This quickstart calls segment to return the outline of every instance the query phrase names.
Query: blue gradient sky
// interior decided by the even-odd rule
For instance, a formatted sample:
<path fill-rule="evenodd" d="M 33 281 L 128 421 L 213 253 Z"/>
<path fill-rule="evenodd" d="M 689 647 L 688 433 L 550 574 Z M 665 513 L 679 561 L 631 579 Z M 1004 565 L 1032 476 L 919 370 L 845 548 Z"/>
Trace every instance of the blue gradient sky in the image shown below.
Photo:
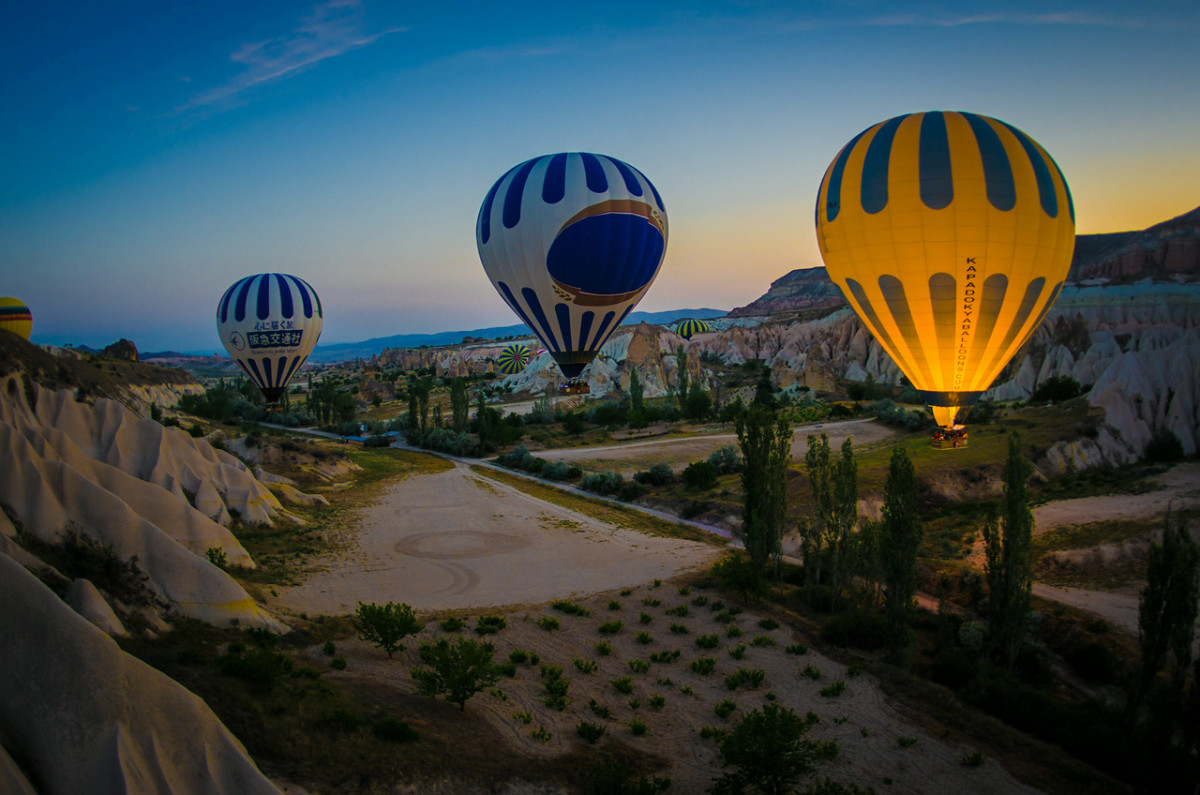
<path fill-rule="evenodd" d="M 969 110 L 1002 118 L 1029 133 L 1055 157 L 1072 187 L 1081 234 L 1142 228 L 1200 205 L 1200 2 L 893 3 L 889 2 L 602 3 L 164 2 L 43 2 L 6 5 L 0 55 L 0 295 L 17 295 L 33 308 L 35 342 L 101 345 L 128 336 L 143 349 L 219 350 L 212 316 L 224 288 L 243 275 L 275 269 L 304 277 L 320 292 L 326 306 L 325 343 L 402 333 L 465 329 L 517 322 L 483 274 L 474 245 L 474 220 L 487 189 L 510 166 L 541 153 L 578 149 L 615 155 L 642 170 L 657 185 L 670 213 L 671 237 L 661 274 L 639 309 L 744 305 L 790 269 L 820 264 L 811 214 L 820 177 L 841 146 L 861 129 L 899 113 L 932 109 Z"/>

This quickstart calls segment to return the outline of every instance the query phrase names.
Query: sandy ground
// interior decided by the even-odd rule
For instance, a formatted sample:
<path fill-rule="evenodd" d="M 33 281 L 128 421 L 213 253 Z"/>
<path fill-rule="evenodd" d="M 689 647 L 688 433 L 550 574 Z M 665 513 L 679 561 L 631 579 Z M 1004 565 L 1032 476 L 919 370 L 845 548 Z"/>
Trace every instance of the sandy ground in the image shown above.
<path fill-rule="evenodd" d="M 281 588 L 269 605 L 297 612 L 340 614 L 353 612 L 358 602 L 405 602 L 420 610 L 453 609 L 537 602 L 649 581 L 709 565 L 720 553 L 719 548 L 691 541 L 661 538 L 617 528 L 471 473 L 463 463 L 444 473 L 411 477 L 396 484 L 379 502 L 364 509 L 355 546 L 316 563 L 320 569 L 298 587 Z"/>
<path fill-rule="evenodd" d="M 537 451 L 536 455 L 551 461 L 573 461 L 586 463 L 586 468 L 607 471 L 615 471 L 627 477 L 656 463 L 667 463 L 677 470 L 696 460 L 705 460 L 719 448 L 738 445 L 736 434 L 724 433 L 684 438 L 657 439 L 602 446 Z M 838 448 L 847 436 L 852 436 L 856 447 L 874 443 L 893 435 L 892 430 L 872 420 L 849 420 L 851 421 L 822 423 L 794 427 L 792 449 L 793 460 L 802 461 L 807 451 L 807 437 L 811 434 L 828 434 L 832 448 Z"/>
<path fill-rule="evenodd" d="M 669 583 L 657 588 L 646 582 L 624 594 L 614 590 L 574 600 L 591 611 L 589 616 L 571 616 L 542 605 L 507 614 L 507 627 L 486 639 L 494 644 L 498 660 L 506 661 L 514 647 L 539 654 L 541 665 L 559 665 L 570 682 L 567 708 L 561 712 L 542 704 L 544 691 L 538 667 L 520 664 L 515 678 L 502 677 L 494 689 L 468 701 L 467 710 L 487 719 L 524 752 L 555 756 L 582 742 L 575 730 L 582 719 L 605 727 L 607 735 L 671 760 L 672 793 L 701 793 L 720 772 L 715 741 L 698 736 L 704 726 L 731 727 L 746 713 L 767 703 L 767 693 L 799 714 L 816 713 L 821 721 L 810 732 L 815 739 L 836 739 L 841 751 L 835 760 L 819 765 L 819 776 L 891 793 L 1032 793 L 990 758 L 978 767 L 965 767 L 960 760 L 974 749 L 932 735 L 910 723 L 885 700 L 869 675 L 850 676 L 846 667 L 810 650 L 801 656 L 786 652 L 786 646 L 809 639 L 787 628 L 766 629 L 758 625 L 760 617 L 744 611 L 727 624 L 716 621 L 715 594 L 694 588 L 685 596 Z M 326 676 L 371 676 L 411 691 L 411 669 L 420 662 L 415 648 L 423 640 L 451 635 L 432 623 L 393 659 L 359 641 L 342 642 L 337 651 L 349 659 L 348 672 Z M 739 668 L 763 671 L 762 686 L 727 689 L 724 679 Z M 678 658 L 651 664 L 648 673 L 633 673 L 627 663 L 678 649 Z M 702 656 L 715 659 L 715 670 L 707 676 L 691 671 L 690 664 Z M 716 716 L 712 707 L 728 698 L 738 707 L 727 720 Z M 709 633 L 718 637 L 718 648 L 707 650 L 697 647 L 696 638 Z M 620 620 L 623 627 L 614 635 L 599 634 L 600 623 Z M 623 695 L 611 682 L 625 676 L 632 678 L 633 692 Z M 846 684 L 843 694 L 823 696 L 820 691 L 839 680 Z M 646 734 L 636 737 L 629 727 L 635 717 L 646 722 Z M 544 616 L 558 620 L 560 629 L 544 630 L 536 623 Z M 597 716 L 588 705 L 593 701 L 612 712 L 608 719 Z M 583 674 L 573 660 L 597 663 L 598 670 Z M 611 643 L 612 653 L 603 657 L 594 647 L 602 639 Z M 549 741 L 539 741 L 531 735 L 543 726 L 550 734 Z M 816 681 L 800 674 L 809 664 L 821 675 Z M 657 710 L 649 702 L 654 695 L 664 696 L 665 704 Z M 744 643 L 744 659 L 734 659 L 729 652 Z M 757 635 L 769 638 L 773 645 L 751 645 Z M 685 617 L 666 613 L 682 605 L 689 609 Z M 651 636 L 647 645 L 636 640 L 641 631 Z M 318 649 L 311 650 L 314 663 L 325 659 Z M 729 626 L 742 633 L 735 639 L 726 636 Z M 463 633 L 472 636 L 473 618 Z M 517 715 L 528 713 L 529 724 Z"/>
<path fill-rule="evenodd" d="M 1033 512 L 1036 524 L 1035 532 L 1040 534 L 1054 528 L 1067 525 L 1082 525 L 1099 521 L 1150 518 L 1163 515 L 1169 506 L 1178 509 L 1200 505 L 1200 463 L 1189 462 L 1178 465 L 1155 479 L 1164 488 L 1146 494 L 1103 496 L 1059 501 L 1036 507 Z"/>

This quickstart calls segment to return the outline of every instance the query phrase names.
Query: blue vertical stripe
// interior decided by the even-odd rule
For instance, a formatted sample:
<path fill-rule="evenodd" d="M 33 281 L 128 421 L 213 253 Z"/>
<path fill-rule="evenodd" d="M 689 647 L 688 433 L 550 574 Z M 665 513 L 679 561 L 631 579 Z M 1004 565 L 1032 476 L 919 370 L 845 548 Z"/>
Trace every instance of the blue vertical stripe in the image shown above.
<path fill-rule="evenodd" d="M 237 282 L 224 293 L 220 304 L 218 313 L 219 321 L 223 323 L 227 321 L 229 304 L 236 287 L 237 287 Z"/>
<path fill-rule="evenodd" d="M 251 372 L 251 377 L 260 388 L 264 388 L 270 385 L 264 380 L 264 379 L 255 360 L 251 358 L 247 360 L 247 364 L 250 368 Z"/>
<path fill-rule="evenodd" d="M 828 221 L 833 221 L 840 212 L 841 188 L 845 166 L 851 153 L 860 139 L 868 132 L 870 127 L 857 135 L 844 147 L 837 158 L 830 173 L 826 195 L 826 216 Z"/>
<path fill-rule="evenodd" d="M 258 277 L 258 287 L 256 309 L 256 313 L 259 320 L 266 320 L 270 315 L 270 276 L 267 274 L 263 274 Z"/>
<path fill-rule="evenodd" d="M 1073 200 L 1070 189 L 1061 170 L 1053 159 L 1047 153 L 1047 158 L 1054 167 L 1064 187 L 1064 191 L 1067 199 L 1070 218 L 1073 224 L 1075 221 L 1075 216 L 1073 204 Z"/>
<path fill-rule="evenodd" d="M 568 306 L 564 303 L 556 303 L 555 310 L 565 349 L 570 351 L 574 347 L 572 343 L 573 336 L 572 333 L 570 311 Z"/>
<path fill-rule="evenodd" d="M 588 153 L 580 153 L 584 168 L 587 187 L 592 193 L 602 193 L 608 191 L 608 182 L 601 163 L 596 156 Z"/>
<path fill-rule="evenodd" d="M 921 123 L 918 156 L 920 192 L 922 202 L 931 209 L 945 209 L 954 199 L 954 184 L 947 129 L 943 113 L 939 111 L 924 113 Z"/>
<path fill-rule="evenodd" d="M 516 299 L 508 285 L 502 281 L 498 281 L 498 285 L 503 298 L 510 307 L 533 333 L 541 338 L 534 324 Z"/>
<path fill-rule="evenodd" d="M 638 172 L 649 187 L 654 197 L 656 203 L 660 211 L 665 212 L 665 207 L 660 195 L 654 185 L 639 171 Z"/>
<path fill-rule="evenodd" d="M 1040 202 L 1043 210 L 1050 218 L 1056 218 L 1058 213 L 1058 202 L 1052 177 L 1044 157 L 1030 138 L 1020 130 L 1005 122 L 997 120 L 1010 131 L 1021 145 L 1030 161 L 1035 174 L 1038 187 Z"/>
<path fill-rule="evenodd" d="M 596 314 L 590 310 L 583 313 L 581 317 L 580 336 L 580 348 L 587 350 L 588 336 Z"/>
<path fill-rule="evenodd" d="M 316 312 L 317 316 L 323 318 L 323 309 L 321 299 L 315 290 L 306 282 L 300 280 L 311 294 L 316 305 Z"/>
<path fill-rule="evenodd" d="M 236 322 L 243 322 L 246 316 L 246 306 L 249 292 L 254 277 L 247 277 L 240 282 L 241 286 L 235 302 L 235 310 L 234 317 Z"/>
<path fill-rule="evenodd" d="M 1011 210 L 1016 203 L 1015 184 L 1010 161 L 998 135 L 983 117 L 970 113 L 961 113 L 974 132 L 984 169 L 987 197 L 993 207 L 1001 211 Z"/>
<path fill-rule="evenodd" d="M 297 355 L 293 357 L 291 364 L 282 383 L 287 383 L 296 371 L 301 363 L 303 357 Z"/>
<path fill-rule="evenodd" d="M 613 158 L 606 158 L 619 172 L 624 182 L 626 189 L 631 195 L 638 196 L 643 196 L 643 190 L 637 178 L 630 167 L 620 160 Z"/>
<path fill-rule="evenodd" d="M 606 336 L 606 333 L 615 316 L 615 310 L 607 312 L 600 325 L 595 336 L 586 350 L 594 350 L 602 343 Z"/>
<path fill-rule="evenodd" d="M 295 277 L 289 277 L 293 282 L 301 298 L 302 305 L 305 318 L 312 318 L 313 314 L 313 308 L 311 299 L 309 293 L 309 289 L 303 281 Z"/>
<path fill-rule="evenodd" d="M 495 197 L 499 187 L 504 178 L 503 176 L 493 184 L 486 197 L 480 213 L 480 236 L 483 243 L 486 244 L 490 238 L 490 225 L 492 209 Z"/>
<path fill-rule="evenodd" d="M 261 359 L 264 376 L 264 384 L 269 387 L 273 387 L 277 385 L 273 377 L 272 364 L 269 356 L 263 356 Z"/>
<path fill-rule="evenodd" d="M 870 214 L 877 214 L 885 208 L 889 200 L 888 186 L 889 166 L 892 146 L 896 130 L 900 124 L 909 114 L 905 114 L 891 119 L 883 123 L 869 145 L 864 160 L 861 185 L 861 203 L 864 211 Z"/>
<path fill-rule="evenodd" d="M 294 312 L 293 299 L 291 286 L 282 274 L 274 274 L 275 279 L 279 288 L 281 305 L 280 309 L 282 317 L 289 319 L 293 318 Z"/>
<path fill-rule="evenodd" d="M 542 339 L 550 344 L 554 352 L 559 352 L 563 349 L 554 333 L 536 292 L 530 288 L 526 287 L 521 289 L 522 295 L 543 332 L 544 336 Z"/>
<path fill-rule="evenodd" d="M 518 166 L 506 193 L 503 208 L 502 221 L 505 228 L 511 229 L 519 223 L 521 215 L 521 208 L 524 190 L 529 174 L 540 158 L 534 158 Z"/>
<path fill-rule="evenodd" d="M 543 183 L 542 192 L 542 198 L 546 203 L 554 204 L 562 200 L 565 195 L 565 188 L 567 153 L 560 153 L 553 156 L 549 162 Z"/>

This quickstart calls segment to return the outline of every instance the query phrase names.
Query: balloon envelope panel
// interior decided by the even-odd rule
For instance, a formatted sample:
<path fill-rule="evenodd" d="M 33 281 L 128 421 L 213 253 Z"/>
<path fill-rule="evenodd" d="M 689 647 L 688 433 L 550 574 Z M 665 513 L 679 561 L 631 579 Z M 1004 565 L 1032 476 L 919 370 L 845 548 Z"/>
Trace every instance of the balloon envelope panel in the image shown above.
<path fill-rule="evenodd" d="M 506 375 L 516 374 L 523 371 L 533 358 L 533 352 L 525 345 L 512 345 L 503 349 L 497 357 L 497 365 L 500 372 Z"/>
<path fill-rule="evenodd" d="M 690 319 L 686 319 L 681 321 L 675 326 L 674 330 L 676 334 L 689 340 L 694 334 L 711 332 L 712 326 L 703 320 Z"/>
<path fill-rule="evenodd" d="M 565 375 L 576 378 L 653 282 L 664 256 L 668 235 L 666 210 L 655 188 L 638 170 L 615 158 L 587 153 L 559 153 L 535 158 L 512 168 L 493 185 L 481 207 L 476 230 L 478 251 L 485 270 L 503 299 L 548 348 Z"/>
<path fill-rule="evenodd" d="M 32 326 L 32 314 L 29 308 L 21 301 L 13 297 L 0 297 L 0 330 L 8 331 L 28 340 L 31 334 Z"/>
<path fill-rule="evenodd" d="M 828 272 L 864 323 L 934 410 L 939 425 L 951 425 L 959 407 L 972 405 L 1041 322 L 1065 280 L 1074 248 L 1074 213 L 1069 189 L 1059 169 L 1044 149 L 1023 132 L 999 120 L 971 113 L 935 111 L 898 116 L 870 127 L 849 142 L 829 166 L 818 192 L 816 211 L 818 239 Z"/>
<path fill-rule="evenodd" d="M 323 307 L 314 289 L 304 280 L 285 274 L 267 273 L 246 277 L 236 282 L 224 293 L 217 307 L 217 328 L 223 344 L 231 357 L 271 401 L 278 400 L 291 378 L 308 357 L 318 340 L 323 324 Z"/>

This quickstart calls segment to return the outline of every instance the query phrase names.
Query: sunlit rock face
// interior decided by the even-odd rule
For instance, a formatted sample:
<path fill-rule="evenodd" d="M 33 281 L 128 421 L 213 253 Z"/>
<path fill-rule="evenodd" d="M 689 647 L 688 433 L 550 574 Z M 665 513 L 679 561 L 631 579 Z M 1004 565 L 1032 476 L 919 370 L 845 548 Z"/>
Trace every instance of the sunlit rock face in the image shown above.
<path fill-rule="evenodd" d="M 162 674 L 122 651 L 111 638 L 75 612 L 15 560 L 0 552 L 0 635 L 6 647 L 0 658 L 0 792 L 9 793 L 159 792 L 265 795 L 279 792 L 257 769 L 237 739 L 232 736 L 202 700 Z"/>
<path fill-rule="evenodd" d="M 248 521 L 270 523 L 289 517 L 276 498 L 239 460 L 186 433 L 140 417 L 115 401 L 101 399 L 92 404 L 76 402 L 69 390 L 49 391 L 14 374 L 0 380 L 0 504 L 29 536 L 45 544 L 58 544 L 75 532 L 111 549 L 120 560 L 136 559 L 158 599 L 184 615 L 221 624 L 233 619 L 252 626 L 280 627 L 232 578 L 207 560 L 208 549 L 221 549 L 230 564 L 251 567 L 254 562 L 226 526 L 235 512 Z M 12 523 L 0 527 L 14 535 Z"/>

